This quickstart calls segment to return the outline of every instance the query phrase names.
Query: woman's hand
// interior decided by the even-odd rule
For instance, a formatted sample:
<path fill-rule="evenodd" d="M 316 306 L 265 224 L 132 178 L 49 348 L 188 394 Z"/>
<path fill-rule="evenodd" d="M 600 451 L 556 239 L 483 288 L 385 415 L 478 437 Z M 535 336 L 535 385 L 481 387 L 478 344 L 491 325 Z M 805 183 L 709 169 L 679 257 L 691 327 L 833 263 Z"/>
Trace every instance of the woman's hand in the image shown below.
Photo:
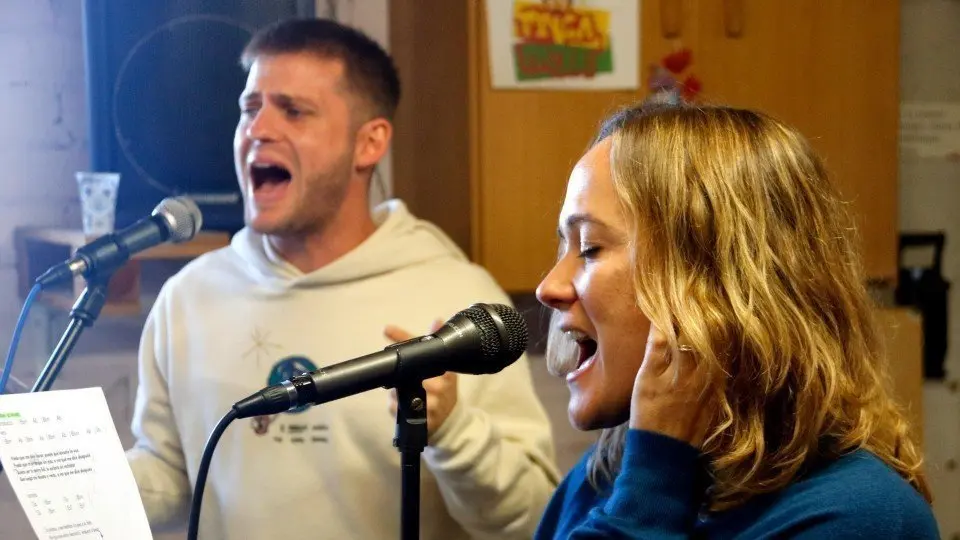
<path fill-rule="evenodd" d="M 708 382 L 703 369 L 698 365 L 695 352 L 681 343 L 679 350 L 671 351 L 664 334 L 651 323 L 644 359 L 635 380 L 629 424 L 630 428 L 655 432 L 675 438 L 700 448 L 708 430 L 713 413 L 708 406 Z"/>

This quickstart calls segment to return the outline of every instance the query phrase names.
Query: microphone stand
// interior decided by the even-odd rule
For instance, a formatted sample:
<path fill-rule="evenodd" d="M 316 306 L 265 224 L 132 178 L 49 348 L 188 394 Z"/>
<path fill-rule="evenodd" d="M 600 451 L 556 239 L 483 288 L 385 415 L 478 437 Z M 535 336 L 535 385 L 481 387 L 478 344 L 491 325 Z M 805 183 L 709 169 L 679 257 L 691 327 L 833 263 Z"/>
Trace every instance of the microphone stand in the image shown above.
<path fill-rule="evenodd" d="M 85 328 L 93 325 L 106 303 L 108 283 L 113 274 L 113 270 L 102 275 L 95 274 L 87 280 L 87 285 L 73 306 L 70 313 L 71 319 L 61 338 L 30 391 L 32 393 L 48 391 L 52 386 L 67 358 L 74 348 Z M 0 474 L 4 470 L 0 464 Z"/>
<path fill-rule="evenodd" d="M 51 355 L 30 392 L 44 392 L 50 389 L 69 355 L 72 351 L 84 329 L 94 324 L 106 302 L 108 284 L 113 274 L 113 270 L 104 275 L 94 274 L 87 281 L 87 285 L 73 306 L 70 313 L 71 319 L 60 340 Z"/>
<path fill-rule="evenodd" d="M 426 445 L 428 435 L 426 414 L 427 410 L 426 393 L 420 380 L 414 380 L 397 384 L 398 410 L 395 437 L 392 444 L 401 452 L 401 540 L 418 540 L 420 521 L 420 476 L 421 454 Z"/>

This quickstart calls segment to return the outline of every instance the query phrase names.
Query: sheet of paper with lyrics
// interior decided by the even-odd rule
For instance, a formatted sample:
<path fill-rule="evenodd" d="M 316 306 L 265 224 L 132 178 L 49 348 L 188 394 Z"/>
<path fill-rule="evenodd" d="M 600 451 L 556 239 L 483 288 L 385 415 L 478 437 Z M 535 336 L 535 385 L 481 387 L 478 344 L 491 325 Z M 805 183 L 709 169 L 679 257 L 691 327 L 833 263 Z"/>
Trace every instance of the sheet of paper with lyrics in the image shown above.
<path fill-rule="evenodd" d="M 38 538 L 42 540 L 84 540 L 95 539 L 152 540 L 152 535 L 133 475 L 126 458 L 101 388 L 0 395 L 0 458 L 4 471 Z"/>

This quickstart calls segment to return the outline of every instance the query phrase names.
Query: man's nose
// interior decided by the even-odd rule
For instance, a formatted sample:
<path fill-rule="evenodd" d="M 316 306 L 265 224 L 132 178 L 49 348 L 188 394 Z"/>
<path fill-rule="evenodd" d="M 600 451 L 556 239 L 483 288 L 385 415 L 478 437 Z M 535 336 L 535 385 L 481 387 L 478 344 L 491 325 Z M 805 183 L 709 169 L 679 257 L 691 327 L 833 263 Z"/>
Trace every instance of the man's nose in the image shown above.
<path fill-rule="evenodd" d="M 246 135 L 250 140 L 264 141 L 277 140 L 278 128 L 276 114 L 268 108 L 264 107 L 259 110 L 248 123 L 246 129 Z"/>

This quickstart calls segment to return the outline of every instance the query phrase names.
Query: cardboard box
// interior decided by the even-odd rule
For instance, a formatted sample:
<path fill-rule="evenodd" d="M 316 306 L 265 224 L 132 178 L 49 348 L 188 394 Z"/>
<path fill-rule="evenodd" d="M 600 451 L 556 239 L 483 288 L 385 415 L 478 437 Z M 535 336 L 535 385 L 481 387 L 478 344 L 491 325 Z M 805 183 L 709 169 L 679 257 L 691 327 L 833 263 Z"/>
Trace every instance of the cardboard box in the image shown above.
<path fill-rule="evenodd" d="M 885 347 L 889 374 L 892 380 L 894 394 L 906 411 L 907 417 L 911 424 L 917 443 L 923 445 L 923 344 L 922 317 L 916 310 L 905 308 L 886 308 L 878 310 L 877 317 Z"/>

